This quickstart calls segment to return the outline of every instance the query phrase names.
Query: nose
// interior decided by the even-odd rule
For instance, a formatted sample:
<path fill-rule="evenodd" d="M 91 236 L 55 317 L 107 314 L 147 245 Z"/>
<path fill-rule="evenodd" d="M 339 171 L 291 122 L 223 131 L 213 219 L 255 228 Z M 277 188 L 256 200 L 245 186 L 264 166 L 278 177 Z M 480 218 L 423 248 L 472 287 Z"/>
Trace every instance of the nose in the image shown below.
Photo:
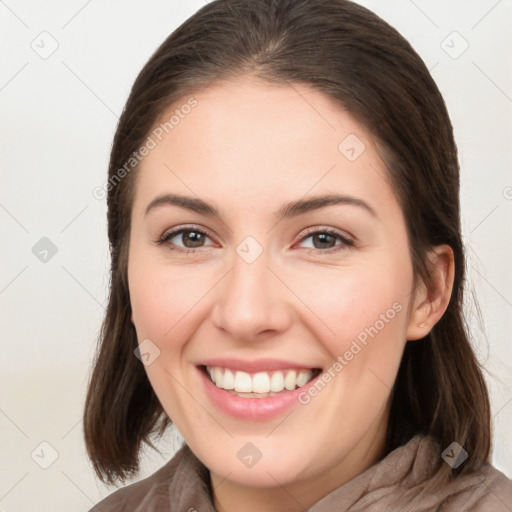
<path fill-rule="evenodd" d="M 268 336 L 274 336 L 289 329 L 292 318 L 291 294 L 283 283 L 276 276 L 276 271 L 267 267 L 272 266 L 265 250 L 256 260 L 250 263 L 246 261 L 235 252 L 232 268 L 221 282 L 217 288 L 212 314 L 213 323 L 219 329 L 227 333 L 236 340 L 243 342 L 256 341 Z"/>

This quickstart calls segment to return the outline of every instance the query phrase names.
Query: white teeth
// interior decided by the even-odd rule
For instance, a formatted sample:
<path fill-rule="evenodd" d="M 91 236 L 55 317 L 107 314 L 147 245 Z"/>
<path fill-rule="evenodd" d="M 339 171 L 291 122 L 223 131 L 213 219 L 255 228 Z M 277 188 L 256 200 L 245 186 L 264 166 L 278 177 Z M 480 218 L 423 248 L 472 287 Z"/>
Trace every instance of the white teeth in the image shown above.
<path fill-rule="evenodd" d="M 267 373 L 261 372 L 254 375 L 252 379 L 252 392 L 259 393 L 264 393 L 269 392 L 270 388 L 270 379 Z"/>
<path fill-rule="evenodd" d="M 283 390 L 284 388 L 284 377 L 282 372 L 277 371 L 273 373 L 271 378 L 270 381 L 270 391 L 275 392 L 279 392 Z"/>
<path fill-rule="evenodd" d="M 235 383 L 234 388 L 236 392 L 252 392 L 252 384 L 251 377 L 248 373 L 237 371 L 235 375 Z"/>
<path fill-rule="evenodd" d="M 223 389 L 230 390 L 234 389 L 235 387 L 235 377 L 232 371 L 228 369 L 225 369 L 223 377 Z"/>
<path fill-rule="evenodd" d="M 299 370 L 301 371 L 290 370 L 267 372 L 260 372 L 253 374 L 241 371 L 234 372 L 230 369 L 218 367 L 206 367 L 208 373 L 217 387 L 228 390 L 233 390 L 237 393 L 278 393 L 285 389 L 291 391 L 297 387 L 301 387 L 311 380 L 313 374 L 312 370 Z"/>
<path fill-rule="evenodd" d="M 293 371 L 288 372 L 284 380 L 284 385 L 287 390 L 294 390 L 296 386 L 295 387 L 296 381 L 296 372 L 292 370 Z"/>
<path fill-rule="evenodd" d="M 310 377 L 308 377 L 307 373 L 303 372 L 299 372 L 296 381 L 298 387 L 301 387 L 307 383 Z"/>
<path fill-rule="evenodd" d="M 219 382 L 219 384 L 222 384 L 222 372 L 221 368 L 217 367 L 214 370 L 214 380 L 215 382 Z"/>

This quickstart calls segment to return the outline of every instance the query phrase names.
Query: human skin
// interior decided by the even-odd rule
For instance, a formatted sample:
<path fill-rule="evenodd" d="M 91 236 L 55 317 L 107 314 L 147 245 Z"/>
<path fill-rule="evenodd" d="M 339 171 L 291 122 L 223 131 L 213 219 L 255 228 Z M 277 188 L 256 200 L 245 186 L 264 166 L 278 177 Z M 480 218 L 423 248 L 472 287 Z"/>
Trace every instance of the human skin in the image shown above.
<path fill-rule="evenodd" d="M 199 104 L 140 162 L 131 219 L 128 272 L 132 317 L 139 343 L 148 338 L 161 352 L 145 371 L 162 405 L 191 449 L 210 470 L 215 506 L 220 511 L 293 512 L 304 509 L 372 465 L 385 453 L 391 391 L 406 341 L 423 338 L 443 314 L 450 298 L 453 280 L 453 254 L 449 246 L 438 246 L 432 254 L 436 287 L 429 294 L 422 285 L 413 294 L 413 272 L 404 217 L 370 135 L 346 110 L 319 92 L 302 85 L 284 86 L 243 78 L 219 83 L 193 95 Z M 403 307 L 306 406 L 297 402 L 287 413 L 265 420 L 239 419 L 219 410 L 205 393 L 196 365 L 210 357 L 284 359 L 327 371 L 363 330 L 371 326 L 397 302 Z M 377 216 L 355 205 L 333 205 L 277 221 L 275 213 L 286 202 L 332 193 L 354 196 L 369 204 Z M 198 197 L 216 206 L 224 215 L 223 220 L 172 205 L 162 205 L 144 212 L 156 197 L 169 193 Z M 207 232 L 203 245 L 186 254 L 170 247 L 186 248 L 181 234 L 162 244 L 156 243 L 163 235 L 184 225 Z M 329 227 L 355 243 L 351 248 L 334 237 L 328 247 L 316 246 L 308 228 L 319 234 Z M 238 245 L 250 235 L 264 251 L 250 264 L 236 252 Z M 353 162 L 337 146 L 352 133 L 367 147 Z M 246 468 L 236 453 L 250 441 L 263 455 L 255 465 Z M 166 120 L 179 105 L 178 101 L 161 117 Z"/>

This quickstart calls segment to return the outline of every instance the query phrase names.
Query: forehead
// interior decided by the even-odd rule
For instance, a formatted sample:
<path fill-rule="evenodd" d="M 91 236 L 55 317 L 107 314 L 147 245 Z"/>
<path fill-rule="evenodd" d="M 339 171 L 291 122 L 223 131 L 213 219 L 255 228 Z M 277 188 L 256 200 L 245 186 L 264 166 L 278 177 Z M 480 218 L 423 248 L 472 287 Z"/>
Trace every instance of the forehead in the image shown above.
<path fill-rule="evenodd" d="M 329 97 L 303 84 L 280 85 L 254 80 L 242 79 L 231 82 L 221 82 L 191 95 L 196 103 L 193 108 L 183 107 L 191 102 L 189 95 L 176 102 L 161 116 L 150 135 L 156 144 L 140 164 L 136 200 L 142 196 L 146 202 L 162 192 L 178 192 L 232 205 L 237 208 L 254 206 L 258 201 L 270 207 L 271 199 L 295 199 L 308 193 L 317 194 L 335 191 L 359 196 L 375 203 L 395 201 L 392 190 L 387 181 L 387 170 L 379 157 L 369 133 L 339 104 Z"/>

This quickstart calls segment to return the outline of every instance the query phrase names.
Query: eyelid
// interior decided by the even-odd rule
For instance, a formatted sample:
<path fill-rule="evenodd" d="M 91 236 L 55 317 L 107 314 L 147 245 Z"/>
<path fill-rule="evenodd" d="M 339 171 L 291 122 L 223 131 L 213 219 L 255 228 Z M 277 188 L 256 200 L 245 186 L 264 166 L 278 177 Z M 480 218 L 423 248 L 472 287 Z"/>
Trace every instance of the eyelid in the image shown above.
<path fill-rule="evenodd" d="M 314 226 L 306 228 L 305 232 L 301 232 L 300 237 L 297 239 L 300 241 L 307 236 L 311 234 L 320 233 L 327 233 L 331 234 L 338 235 L 348 241 L 355 242 L 354 237 L 343 231 L 333 227 L 329 226 L 323 226 Z"/>

